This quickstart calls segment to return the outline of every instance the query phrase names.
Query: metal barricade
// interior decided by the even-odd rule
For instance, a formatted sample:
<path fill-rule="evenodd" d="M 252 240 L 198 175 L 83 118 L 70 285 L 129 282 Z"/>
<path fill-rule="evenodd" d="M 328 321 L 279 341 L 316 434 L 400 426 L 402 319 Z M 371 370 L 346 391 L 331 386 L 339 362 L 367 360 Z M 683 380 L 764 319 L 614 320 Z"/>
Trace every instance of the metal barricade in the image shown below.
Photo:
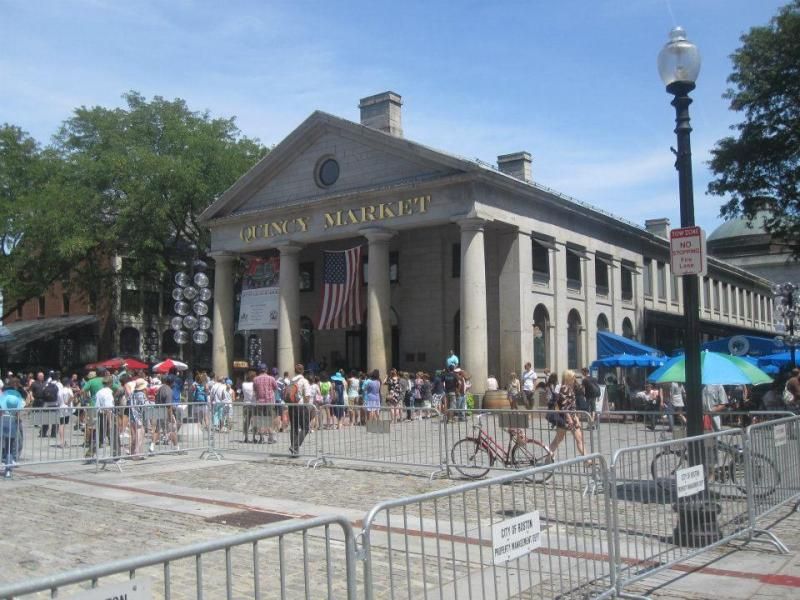
<path fill-rule="evenodd" d="M 86 431 L 87 422 L 94 422 L 96 410 L 88 407 L 79 408 L 73 407 L 51 408 L 26 408 L 18 411 L 20 424 L 20 449 L 17 462 L 26 465 L 44 464 L 81 461 L 88 459 L 87 452 L 93 443 L 90 432 Z"/>
<path fill-rule="evenodd" d="M 446 446 L 446 460 L 450 476 L 467 475 L 461 467 L 474 467 L 481 463 L 487 471 L 495 469 L 519 469 L 579 457 L 596 451 L 595 432 L 586 426 L 592 421 L 588 412 L 538 409 L 528 410 L 492 409 L 488 410 L 448 410 L 442 424 L 443 436 Z M 579 439 L 583 446 L 583 453 L 579 447 Z M 580 433 L 575 425 L 580 422 Z"/>
<path fill-rule="evenodd" d="M 50 592 L 52 597 L 98 587 L 108 592 L 104 597 L 125 597 L 120 594 L 115 595 L 113 590 L 129 590 L 133 584 L 141 591 L 148 590 L 165 599 L 244 598 L 316 599 L 320 598 L 356 600 L 355 538 L 351 523 L 343 517 L 329 516 L 275 525 L 208 542 L 118 561 L 9 585 L 0 585 L 0 599 L 10 599 L 40 592 Z M 134 597 L 154 597 L 140 592 Z"/>
<path fill-rule="evenodd" d="M 584 495 L 585 479 L 593 474 L 608 483 L 608 472 L 605 462 L 599 455 L 592 455 L 434 492 L 380 503 L 365 517 L 359 553 L 364 557 L 364 579 L 367 600 L 390 595 L 392 599 L 463 598 L 601 598 L 610 596 L 614 589 L 610 505 L 608 495 Z M 533 481 L 545 477 L 552 482 L 546 486 L 536 485 Z"/>
<path fill-rule="evenodd" d="M 795 416 L 756 424 L 749 426 L 746 431 L 751 460 L 752 486 L 751 494 L 752 524 L 755 530 L 757 520 L 787 504 L 795 502 L 794 511 L 800 504 L 800 417 Z M 764 533 L 761 529 L 757 533 Z"/>
<path fill-rule="evenodd" d="M 445 448 L 442 425 L 442 415 L 434 409 L 416 409 L 408 419 L 406 409 L 400 410 L 383 407 L 367 413 L 364 426 L 347 426 L 334 429 L 321 427 L 316 434 L 319 454 L 318 461 L 324 464 L 332 460 L 364 462 L 433 469 L 431 475 L 446 471 L 443 455 Z"/>
<path fill-rule="evenodd" d="M 89 456 L 99 464 L 118 463 L 122 459 L 140 460 L 148 456 L 183 453 L 196 450 L 206 452 L 211 448 L 210 430 L 204 418 L 208 409 L 207 403 L 165 404 L 148 403 L 140 406 L 126 405 L 103 409 L 89 409 L 97 416 L 89 424 L 94 440 Z"/>
<path fill-rule="evenodd" d="M 676 436 L 685 435 L 685 427 L 678 416 L 664 411 L 654 410 L 650 411 L 605 411 L 597 414 L 596 418 L 597 424 L 594 438 L 596 442 L 595 450 L 602 453 L 610 461 L 613 454 L 617 450 L 669 440 Z M 767 421 L 792 416 L 792 413 L 784 411 L 724 411 L 717 413 L 706 413 L 710 415 L 720 416 L 723 428 L 743 428 L 757 421 Z"/>
<path fill-rule="evenodd" d="M 301 404 L 289 405 L 283 404 L 261 405 L 236 402 L 231 405 L 229 426 L 213 429 L 213 449 L 221 453 L 237 452 L 276 457 L 298 457 L 310 461 L 316 459 L 320 453 L 317 432 L 312 430 L 316 409 L 313 405 Z M 295 447 L 296 452 L 291 451 Z"/>
<path fill-rule="evenodd" d="M 215 448 L 223 452 L 231 451 L 276 456 L 293 456 L 292 429 L 306 429 L 304 440 L 295 453 L 310 465 L 329 464 L 336 460 L 428 468 L 435 472 L 444 471 L 444 444 L 440 413 L 432 409 L 420 409 L 414 412 L 411 421 L 405 418 L 406 413 L 385 406 L 367 413 L 362 407 L 297 405 L 250 405 L 235 403 L 233 407 L 233 426 L 228 432 L 215 434 Z M 285 423 L 280 414 L 285 411 L 289 417 Z M 361 425 L 354 425 L 353 420 L 359 421 Z"/>
<path fill-rule="evenodd" d="M 750 487 L 750 452 L 742 429 L 732 429 L 690 438 L 683 438 L 616 450 L 611 465 L 611 496 L 614 517 L 615 550 L 618 592 L 622 593 L 624 587 L 716 546 L 737 538 L 748 537 L 752 534 L 748 510 L 748 498 Z M 695 467 L 690 466 L 699 460 L 689 457 L 702 457 L 702 463 Z"/>

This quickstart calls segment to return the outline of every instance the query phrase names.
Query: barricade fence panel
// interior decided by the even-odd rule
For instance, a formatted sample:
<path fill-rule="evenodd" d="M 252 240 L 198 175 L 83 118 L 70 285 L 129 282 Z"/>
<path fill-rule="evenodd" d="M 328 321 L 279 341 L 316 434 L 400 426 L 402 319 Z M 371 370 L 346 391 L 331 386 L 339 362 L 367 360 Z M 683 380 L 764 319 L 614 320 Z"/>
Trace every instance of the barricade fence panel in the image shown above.
<path fill-rule="evenodd" d="M 421 599 L 587 598 L 608 596 L 613 588 L 610 527 L 612 523 L 608 495 L 584 494 L 587 477 L 598 476 L 606 482 L 609 474 L 600 455 L 592 455 L 452 488 L 378 504 L 366 517 L 362 536 L 366 598 Z M 543 486 L 534 482 L 548 472 L 550 484 Z"/>
<path fill-rule="evenodd" d="M 527 468 L 578 457 L 592 453 L 595 449 L 594 431 L 585 429 L 591 418 L 588 413 L 577 411 L 549 411 L 545 409 L 521 410 L 451 410 L 446 411 L 442 426 L 447 450 L 446 458 L 451 476 L 473 478 L 480 477 L 495 469 L 514 469 Z"/>
<path fill-rule="evenodd" d="M 150 595 L 138 594 L 134 596 L 181 600 L 239 598 L 293 600 L 342 599 L 355 600 L 357 594 L 354 535 L 351 524 L 344 518 L 330 516 L 276 525 L 203 543 L 105 564 L 9 585 L 0 585 L 0 599 L 22 598 L 47 592 L 59 597 L 69 597 L 93 587 L 122 589 L 131 580 L 141 587 L 149 586 Z"/>
<path fill-rule="evenodd" d="M 227 432 L 216 432 L 214 438 L 215 449 L 223 452 L 232 451 L 278 456 L 292 456 L 291 449 L 296 445 L 297 455 L 308 460 L 340 459 L 350 461 L 416 466 L 438 469 L 442 467 L 444 445 L 440 414 L 432 409 L 421 409 L 413 413 L 410 421 L 405 414 L 388 407 L 367 411 L 360 407 L 297 405 L 250 405 L 234 403 L 232 407 L 232 426 Z M 293 428 L 304 433 L 291 434 Z M 301 436 L 304 441 L 297 445 Z"/>
<path fill-rule="evenodd" d="M 619 588 L 686 559 L 711 546 L 750 534 L 750 521 L 748 513 L 748 451 L 743 430 L 733 429 L 691 438 L 685 438 L 617 450 L 611 465 L 611 497 L 615 522 L 617 577 Z M 692 467 L 696 462 L 702 447 L 702 465 Z"/>
<path fill-rule="evenodd" d="M 747 428 L 751 459 L 753 519 L 759 518 L 766 515 L 785 504 L 800 500 L 800 417 L 791 417 L 754 424 Z"/>
<path fill-rule="evenodd" d="M 80 461 L 106 461 L 191 450 L 207 450 L 209 446 L 209 433 L 203 422 L 203 415 L 207 408 L 207 404 L 147 404 L 140 406 L 116 406 L 108 408 L 84 407 L 42 408 L 25 408 L 14 412 L 18 425 L 16 432 L 17 466 Z M 9 440 L 11 430 L 4 428 L 0 435 Z"/>
<path fill-rule="evenodd" d="M 685 421 L 676 414 L 655 409 L 647 411 L 606 411 L 596 414 L 595 418 L 597 427 L 594 438 L 597 445 L 596 450 L 602 453 L 610 461 L 614 452 L 620 449 L 666 441 L 678 437 L 686 437 Z M 755 422 L 767 421 L 792 416 L 792 413 L 784 411 L 725 411 L 712 414 L 719 417 L 722 428 L 744 428 Z"/>

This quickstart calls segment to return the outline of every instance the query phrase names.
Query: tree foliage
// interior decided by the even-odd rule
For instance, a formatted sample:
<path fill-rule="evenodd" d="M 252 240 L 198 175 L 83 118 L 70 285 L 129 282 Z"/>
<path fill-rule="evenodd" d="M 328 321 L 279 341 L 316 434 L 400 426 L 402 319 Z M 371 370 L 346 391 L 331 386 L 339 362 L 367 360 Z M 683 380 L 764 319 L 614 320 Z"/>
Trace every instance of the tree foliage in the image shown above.
<path fill-rule="evenodd" d="M 727 81 L 732 85 L 726 92 L 732 110 L 743 113 L 744 120 L 731 128 L 737 135 L 720 139 L 712 152 L 710 166 L 716 177 L 708 186 L 709 194 L 728 195 L 729 199 L 722 207 L 721 216 L 728 218 L 743 216 L 752 222 L 759 211 L 766 211 L 771 216 L 764 222 L 768 232 L 791 246 L 795 257 L 800 257 L 800 103 L 800 0 L 795 0 L 780 10 L 767 26 L 755 27 L 741 37 L 742 46 L 732 55 L 733 70 Z"/>
<path fill-rule="evenodd" d="M 23 300 L 42 293 L 54 280 L 70 278 L 73 288 L 99 290 L 115 275 L 110 257 L 121 255 L 127 257 L 125 277 L 146 278 L 155 281 L 186 257 L 187 248 L 196 247 L 201 254 L 209 246 L 208 232 L 196 219 L 209 204 L 267 152 L 258 141 L 242 136 L 233 119 L 213 118 L 207 113 L 192 112 L 182 99 L 168 100 L 158 96 L 149 101 L 135 91 L 124 95 L 124 108 L 80 107 L 62 125 L 49 147 L 42 150 L 20 129 L 7 125 L 1 133 L 13 141 L 0 147 L 0 172 L 6 172 L 6 164 L 20 166 L 0 182 L 3 206 L 0 218 L 24 235 L 19 244 L 0 264 L 0 284 L 8 301 Z"/>

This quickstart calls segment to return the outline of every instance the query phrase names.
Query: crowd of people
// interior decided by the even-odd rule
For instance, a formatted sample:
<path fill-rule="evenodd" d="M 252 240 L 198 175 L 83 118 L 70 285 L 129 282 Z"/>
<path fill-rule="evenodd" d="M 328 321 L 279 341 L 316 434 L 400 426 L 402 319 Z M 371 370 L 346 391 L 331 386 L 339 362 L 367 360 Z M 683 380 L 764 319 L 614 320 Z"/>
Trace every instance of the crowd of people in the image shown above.
<path fill-rule="evenodd" d="M 392 423 L 429 418 L 440 413 L 443 419 L 465 420 L 470 404 L 472 380 L 451 349 L 442 368 L 431 373 L 423 371 L 412 373 L 392 369 L 387 373 L 337 370 L 331 373 L 308 370 L 298 363 L 291 374 L 261 364 L 236 381 L 203 371 L 186 378 L 185 372 L 174 370 L 162 376 L 139 371 L 104 369 L 62 377 L 59 372 L 8 373 L 1 384 L 0 406 L 3 463 L 14 464 L 22 446 L 23 431 L 18 410 L 25 407 L 46 409 L 36 424 L 39 437 L 54 440 L 56 448 L 65 448 L 68 427 L 82 436 L 86 459 L 93 459 L 98 448 L 108 443 L 115 457 L 125 453 L 138 460 L 155 452 L 156 444 L 180 451 L 178 431 L 186 421 L 198 422 L 203 429 L 224 433 L 234 428 L 233 405 L 241 402 L 243 442 L 275 444 L 277 432 L 290 431 L 290 452 L 296 456 L 308 431 L 361 426 L 379 419 L 383 409 Z M 585 454 L 582 429 L 596 427 L 596 410 L 601 392 L 599 381 L 584 367 L 579 374 L 569 369 L 560 376 L 545 369 L 540 376 L 528 361 L 519 374 L 509 373 L 505 390 L 512 409 L 529 409 L 546 406 L 551 411 L 546 418 L 557 431 L 549 447 L 552 453 L 571 431 L 579 454 Z M 646 426 L 652 430 L 662 419 L 671 431 L 676 424 L 685 424 L 685 391 L 680 383 L 636 386 L 623 376 L 621 384 L 612 372 L 604 378 L 612 408 L 619 410 L 645 410 L 654 414 Z M 703 409 L 711 413 L 731 408 L 747 410 L 800 407 L 800 370 L 795 369 L 788 378 L 777 378 L 770 386 L 703 386 Z M 498 378 L 490 374 L 485 385 L 486 391 L 499 392 Z M 571 411 L 586 411 L 591 416 L 585 426 Z M 709 418 L 709 428 L 720 429 L 720 418 Z"/>

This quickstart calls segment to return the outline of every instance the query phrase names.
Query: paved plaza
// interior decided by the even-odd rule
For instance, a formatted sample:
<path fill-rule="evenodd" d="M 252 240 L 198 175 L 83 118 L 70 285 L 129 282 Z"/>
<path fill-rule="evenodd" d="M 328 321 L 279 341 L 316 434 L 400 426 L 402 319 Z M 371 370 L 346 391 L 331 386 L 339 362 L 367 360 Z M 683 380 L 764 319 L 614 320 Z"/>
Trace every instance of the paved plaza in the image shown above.
<path fill-rule="evenodd" d="M 436 460 L 446 430 L 430 421 L 393 425 L 388 434 L 368 434 L 361 428 L 315 432 L 308 437 L 304 458 L 286 458 L 287 434 L 279 434 L 277 444 L 242 444 L 241 433 L 228 433 L 215 440 L 223 459 L 200 459 L 200 452 L 158 455 L 139 462 L 123 460 L 118 468 L 97 469 L 80 461 L 27 466 L 23 460 L 11 479 L 0 480 L 0 557 L 0 582 L 6 583 L 219 538 L 265 524 L 333 514 L 346 517 L 359 532 L 368 510 L 379 502 L 456 487 L 465 481 L 445 478 L 434 465 L 402 465 Z M 590 597 L 592 590 L 575 582 L 606 577 L 605 494 L 591 494 L 592 473 L 581 467 L 559 472 L 546 483 L 488 487 L 448 501 L 424 502 L 376 516 L 373 542 L 375 598 L 424 597 L 426 586 L 429 597 L 463 597 L 465 581 L 479 577 L 484 597 L 561 598 Z M 770 527 L 792 551 L 783 556 L 767 543 L 734 541 L 625 588 L 657 598 L 796 598 L 800 590 L 800 514 L 790 512 L 791 505 L 773 512 L 761 525 Z M 279 598 L 275 559 L 281 552 L 287 560 L 285 598 L 323 597 L 326 585 L 336 597 L 344 597 L 344 556 L 341 531 L 310 530 L 309 536 L 263 545 L 260 551 L 266 562 L 261 585 L 263 597 Z M 540 576 L 534 589 L 515 572 L 493 570 L 494 581 L 483 581 L 487 569 L 470 569 L 470 564 L 485 565 L 486 517 L 524 508 L 541 510 L 544 526 L 559 544 L 559 552 L 539 553 L 530 568 Z M 640 495 L 620 503 L 620 517 L 632 528 L 650 510 L 653 549 L 669 534 L 675 520 L 668 505 L 646 508 L 647 472 L 620 486 Z M 644 429 L 643 423 L 603 424 L 593 434 L 604 449 L 646 434 L 653 442 L 662 434 Z M 252 598 L 252 559 L 244 549 L 232 553 L 234 580 L 232 598 Z M 205 598 L 224 597 L 224 556 L 204 562 Z M 194 563 L 175 564 L 171 576 L 174 597 L 193 597 Z M 626 534 L 620 539 L 623 564 L 645 537 Z M 466 433 L 471 424 L 456 422 L 446 426 L 448 445 Z M 447 553 L 453 572 L 436 573 L 434 555 Z M 310 468 L 306 464 L 324 447 L 331 464 Z M 562 448 L 565 458 L 574 454 L 574 442 L 568 437 Z M 454 540 L 467 542 L 461 548 L 439 548 Z M 154 568 L 144 573 L 158 580 L 162 573 Z M 546 428 L 534 430 L 540 438 L 550 434 Z M 441 583 L 441 592 L 431 593 L 432 583 Z M 383 448 L 385 462 L 379 462 L 378 448 Z M 570 596 L 562 592 L 571 587 L 577 588 Z"/>

